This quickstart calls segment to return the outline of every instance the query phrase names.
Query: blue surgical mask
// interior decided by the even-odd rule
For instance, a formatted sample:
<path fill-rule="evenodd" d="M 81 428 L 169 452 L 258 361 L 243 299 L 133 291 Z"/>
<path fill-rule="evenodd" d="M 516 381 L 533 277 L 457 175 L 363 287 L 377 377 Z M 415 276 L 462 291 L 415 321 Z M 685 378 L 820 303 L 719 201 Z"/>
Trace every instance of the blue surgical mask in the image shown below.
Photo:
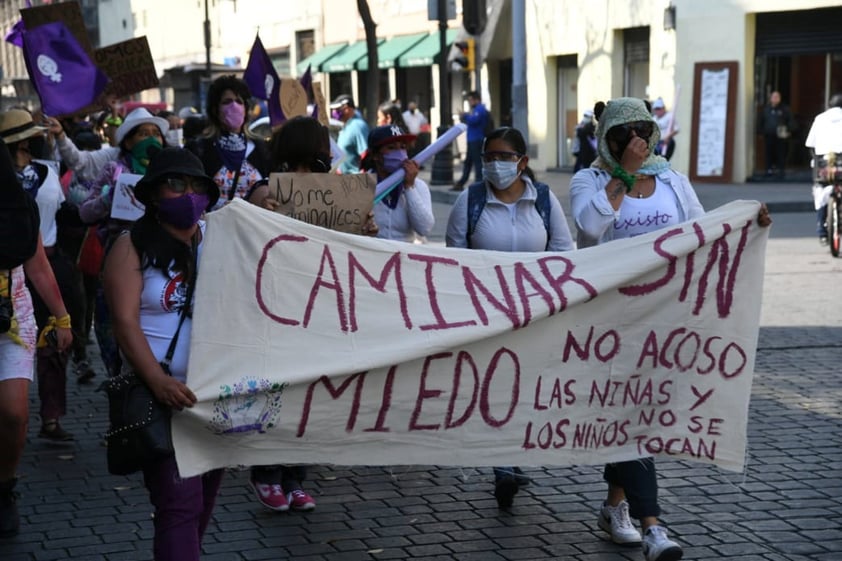
<path fill-rule="evenodd" d="M 391 174 L 401 168 L 402 163 L 408 158 L 406 150 L 393 150 L 383 154 L 383 166 L 384 170 L 387 174 Z"/>
<path fill-rule="evenodd" d="M 483 176 L 491 185 L 495 190 L 504 190 L 508 188 L 512 185 L 520 174 L 518 170 L 518 165 L 519 161 L 514 162 L 502 161 L 483 162 Z"/>

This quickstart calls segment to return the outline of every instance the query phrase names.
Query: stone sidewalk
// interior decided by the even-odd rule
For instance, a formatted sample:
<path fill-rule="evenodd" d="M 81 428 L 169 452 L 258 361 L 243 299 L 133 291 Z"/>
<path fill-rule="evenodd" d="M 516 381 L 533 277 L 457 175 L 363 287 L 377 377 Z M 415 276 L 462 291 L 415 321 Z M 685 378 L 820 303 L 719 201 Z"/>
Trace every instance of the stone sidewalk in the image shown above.
<path fill-rule="evenodd" d="M 842 344 L 842 315 L 835 308 L 836 295 L 826 290 L 839 282 L 842 260 L 834 260 L 812 239 L 769 240 L 763 313 L 749 421 L 749 451 L 745 473 L 732 473 L 699 464 L 658 460 L 663 518 L 689 560 L 773 561 L 837 561 L 842 559 L 842 379 L 838 367 Z M 596 512 L 606 490 L 598 467 L 527 469 L 536 483 L 520 492 L 510 513 L 499 511 L 491 494 L 491 469 L 462 469 L 427 466 L 373 467 L 320 466 L 312 469 L 306 487 L 318 502 L 316 510 L 307 514 L 267 512 L 256 502 L 247 483 L 247 471 L 229 471 L 204 543 L 204 561 L 298 560 L 303 561 L 355 561 L 396 559 L 478 561 L 513 560 L 642 561 L 641 550 L 620 548 L 607 541 L 596 525 Z M 69 411 L 63 425 L 78 437 L 75 442 L 60 446 L 36 438 L 39 421 L 34 412 L 20 474 L 22 532 L 16 539 L 0 541 L 0 561 L 92 560 L 151 560 L 151 510 L 140 476 L 119 477 L 108 475 L 101 437 L 107 426 L 105 397 L 91 386 L 68 383 Z M 37 396 L 34 386 L 29 405 L 37 413 Z"/>

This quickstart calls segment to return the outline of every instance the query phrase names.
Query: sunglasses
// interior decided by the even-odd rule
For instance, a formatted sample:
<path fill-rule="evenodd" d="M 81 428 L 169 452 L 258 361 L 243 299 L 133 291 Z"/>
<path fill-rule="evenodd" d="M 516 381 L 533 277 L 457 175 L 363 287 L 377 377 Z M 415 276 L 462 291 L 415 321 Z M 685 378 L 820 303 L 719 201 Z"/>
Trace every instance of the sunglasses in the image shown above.
<path fill-rule="evenodd" d="M 494 161 L 511 162 L 519 161 L 522 157 L 520 153 L 505 151 L 487 151 L 482 153 L 481 157 L 484 162 L 489 163 Z"/>
<path fill-rule="evenodd" d="M 228 105 L 232 103 L 236 103 L 240 105 L 244 105 L 244 101 L 238 98 L 228 98 L 221 101 L 222 106 L 223 105 Z"/>
<path fill-rule="evenodd" d="M 208 193 L 208 187 L 206 183 L 202 181 L 194 180 L 188 177 L 183 178 L 171 177 L 166 180 L 169 188 L 172 192 L 179 194 L 184 194 L 190 188 L 193 193 L 201 195 Z"/>
<path fill-rule="evenodd" d="M 607 134 L 607 139 L 621 144 L 630 140 L 632 131 L 634 132 L 636 136 L 644 140 L 648 141 L 654 131 L 654 123 L 647 121 L 639 121 L 615 126 L 610 129 Z"/>

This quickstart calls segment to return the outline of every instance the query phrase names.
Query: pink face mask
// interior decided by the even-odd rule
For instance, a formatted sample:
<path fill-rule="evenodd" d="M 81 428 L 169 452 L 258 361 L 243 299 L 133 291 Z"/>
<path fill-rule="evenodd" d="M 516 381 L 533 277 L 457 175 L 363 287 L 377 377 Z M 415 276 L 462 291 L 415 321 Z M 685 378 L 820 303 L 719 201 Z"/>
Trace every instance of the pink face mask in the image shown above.
<path fill-rule="evenodd" d="M 245 119 L 245 108 L 243 104 L 235 102 L 231 102 L 222 106 L 221 111 L 221 121 L 229 130 L 236 131 L 240 131 Z"/>

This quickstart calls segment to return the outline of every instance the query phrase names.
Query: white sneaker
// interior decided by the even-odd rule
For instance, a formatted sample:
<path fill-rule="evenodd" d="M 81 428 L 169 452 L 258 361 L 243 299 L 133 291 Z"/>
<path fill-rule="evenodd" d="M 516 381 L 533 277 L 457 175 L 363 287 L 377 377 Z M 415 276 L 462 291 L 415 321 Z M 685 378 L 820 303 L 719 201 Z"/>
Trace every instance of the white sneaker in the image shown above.
<path fill-rule="evenodd" d="M 600 528 L 609 533 L 613 542 L 622 545 L 635 545 L 641 543 L 641 536 L 632 523 L 629 516 L 629 507 L 627 502 L 623 500 L 616 506 L 611 506 L 604 503 L 599 514 L 598 524 Z"/>
<path fill-rule="evenodd" d="M 667 530 L 663 527 L 659 525 L 653 525 L 646 529 L 643 539 L 642 548 L 646 561 L 677 561 L 681 559 L 683 555 L 683 551 L 681 547 L 667 537 Z"/>

